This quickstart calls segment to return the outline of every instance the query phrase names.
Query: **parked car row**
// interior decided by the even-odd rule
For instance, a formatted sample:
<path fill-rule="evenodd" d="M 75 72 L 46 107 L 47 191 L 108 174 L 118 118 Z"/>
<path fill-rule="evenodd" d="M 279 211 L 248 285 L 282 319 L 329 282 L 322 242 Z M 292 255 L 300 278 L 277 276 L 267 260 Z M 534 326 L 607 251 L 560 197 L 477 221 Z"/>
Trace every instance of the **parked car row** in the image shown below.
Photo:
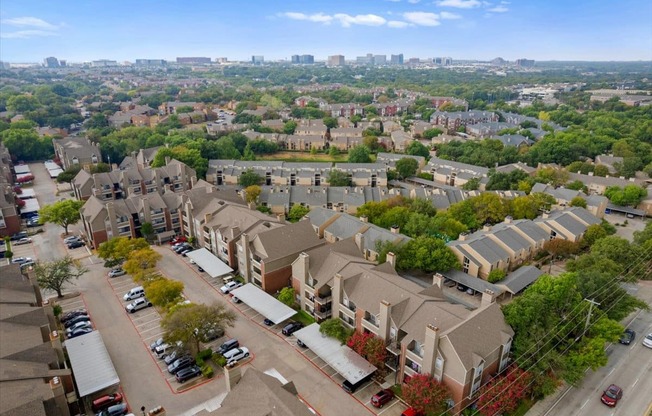
<path fill-rule="evenodd" d="M 73 249 L 85 246 L 85 244 L 83 240 L 78 236 L 70 236 L 63 239 L 64 243 L 68 248 L 69 249 Z"/>
<path fill-rule="evenodd" d="M 90 317 L 85 309 L 78 309 L 73 311 L 68 312 L 60 317 L 59 319 L 65 330 L 66 338 L 71 339 L 94 331 Z"/>
<path fill-rule="evenodd" d="M 125 310 L 129 313 L 134 313 L 142 309 L 154 306 L 149 300 L 145 298 L 145 291 L 142 286 L 138 286 L 129 290 L 123 297 L 123 301 L 132 301 L 125 306 Z"/>

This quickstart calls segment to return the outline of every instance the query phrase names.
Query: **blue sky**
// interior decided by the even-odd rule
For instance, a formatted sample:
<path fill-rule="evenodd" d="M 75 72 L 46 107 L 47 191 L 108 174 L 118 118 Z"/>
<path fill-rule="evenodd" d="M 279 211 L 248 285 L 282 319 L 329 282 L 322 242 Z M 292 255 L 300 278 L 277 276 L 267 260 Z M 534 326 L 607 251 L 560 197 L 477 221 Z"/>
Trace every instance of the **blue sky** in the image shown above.
<path fill-rule="evenodd" d="M 219 0 L 1 0 L 0 5 L 0 60 L 12 62 L 41 62 L 47 55 L 78 62 L 104 58 L 122 61 L 143 58 L 173 59 L 178 56 L 226 57 L 232 60 L 248 60 L 253 55 L 264 55 L 266 60 L 287 59 L 294 54 L 311 54 L 320 61 L 330 55 L 341 54 L 350 59 L 368 53 L 389 55 L 403 53 L 405 58 L 447 56 L 457 59 L 491 59 L 499 56 L 511 61 L 522 57 L 540 60 L 652 60 L 652 0 L 348 0 L 223 1 Z"/>

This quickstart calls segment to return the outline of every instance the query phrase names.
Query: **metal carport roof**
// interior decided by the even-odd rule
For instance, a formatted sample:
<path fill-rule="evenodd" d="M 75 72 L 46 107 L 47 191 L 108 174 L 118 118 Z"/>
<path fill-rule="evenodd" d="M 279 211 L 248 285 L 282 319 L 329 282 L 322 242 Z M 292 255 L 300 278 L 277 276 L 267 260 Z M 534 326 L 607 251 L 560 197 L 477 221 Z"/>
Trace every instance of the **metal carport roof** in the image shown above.
<path fill-rule="evenodd" d="M 84 397 L 114 385 L 117 385 L 120 381 L 107 350 L 100 335 L 99 331 L 94 331 L 87 334 L 74 338 L 66 340 L 65 344 L 70 360 L 72 369 L 79 391 L 80 397 Z"/>
<path fill-rule="evenodd" d="M 200 267 L 213 278 L 224 275 L 233 271 L 234 270 L 220 260 L 220 259 L 205 248 L 201 248 L 187 253 L 187 257 L 191 259 Z"/>
<path fill-rule="evenodd" d="M 482 293 L 487 289 L 492 290 L 497 297 L 504 293 L 504 289 L 501 288 L 496 285 L 484 280 L 480 278 L 474 277 L 463 272 L 457 270 L 451 269 L 451 270 L 444 272 L 439 273 L 445 277 L 463 285 L 476 291 Z"/>
<path fill-rule="evenodd" d="M 372 365 L 346 345 L 341 345 L 339 341 L 320 333 L 318 324 L 314 323 L 294 333 L 294 336 L 303 343 L 318 356 L 334 369 L 348 381 L 354 384 L 376 371 L 376 367 Z"/>
<path fill-rule="evenodd" d="M 297 312 L 253 284 L 249 283 L 241 287 L 230 291 L 236 297 L 265 317 L 276 324 L 280 323 L 294 316 Z"/>

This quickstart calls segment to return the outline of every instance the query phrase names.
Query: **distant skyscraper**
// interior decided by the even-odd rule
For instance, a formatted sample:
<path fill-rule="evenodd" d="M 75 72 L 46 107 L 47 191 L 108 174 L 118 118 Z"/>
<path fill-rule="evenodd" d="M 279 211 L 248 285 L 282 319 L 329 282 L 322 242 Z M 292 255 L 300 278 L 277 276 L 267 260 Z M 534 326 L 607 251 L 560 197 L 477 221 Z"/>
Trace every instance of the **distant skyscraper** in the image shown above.
<path fill-rule="evenodd" d="M 56 68 L 60 67 L 60 64 L 57 58 L 55 57 L 48 57 L 44 59 L 44 66 L 48 68 Z"/>
<path fill-rule="evenodd" d="M 65 60 L 59 60 L 59 63 L 61 67 L 67 67 L 67 61 Z"/>
<path fill-rule="evenodd" d="M 386 55 L 374 55 L 373 59 L 374 61 L 374 65 L 386 65 L 387 62 Z"/>
<path fill-rule="evenodd" d="M 90 63 L 92 67 L 109 67 L 118 66 L 118 62 L 114 60 L 110 60 L 102 59 L 101 60 L 97 60 L 93 61 Z"/>
<path fill-rule="evenodd" d="M 149 67 L 157 67 L 164 66 L 166 65 L 166 61 L 162 59 L 136 59 L 135 64 L 136 66 Z"/>
<path fill-rule="evenodd" d="M 435 65 L 440 65 L 445 66 L 452 65 L 452 58 L 448 57 L 438 57 L 433 59 L 433 63 L 437 64 Z"/>
<path fill-rule="evenodd" d="M 403 54 L 400 54 L 396 55 L 391 55 L 391 61 L 390 59 L 391 64 L 396 65 L 403 65 Z"/>
<path fill-rule="evenodd" d="M 291 63 L 294 64 L 299 64 L 300 62 L 300 56 L 298 55 L 292 55 L 291 58 Z"/>
<path fill-rule="evenodd" d="M 264 56 L 257 55 L 253 55 L 251 59 L 251 63 L 252 63 L 255 65 L 262 65 L 264 62 Z"/>
<path fill-rule="evenodd" d="M 227 57 L 219 57 L 214 60 L 218 63 L 223 64 L 228 62 L 228 61 Z"/>
<path fill-rule="evenodd" d="M 368 53 L 364 56 L 360 56 L 356 57 L 356 63 L 360 65 L 374 65 L 374 55 L 370 53 Z"/>
<path fill-rule="evenodd" d="M 525 68 L 533 67 L 536 61 L 523 58 L 517 60 L 516 63 L 517 66 Z"/>
<path fill-rule="evenodd" d="M 314 57 L 313 55 L 303 54 L 305 55 L 301 55 L 299 61 L 302 64 L 314 64 Z"/>
<path fill-rule="evenodd" d="M 328 57 L 328 66 L 344 66 L 345 64 L 345 57 L 342 55 L 334 55 Z"/>
<path fill-rule="evenodd" d="M 175 61 L 179 64 L 210 64 L 211 62 L 211 58 L 209 57 L 177 57 Z"/>

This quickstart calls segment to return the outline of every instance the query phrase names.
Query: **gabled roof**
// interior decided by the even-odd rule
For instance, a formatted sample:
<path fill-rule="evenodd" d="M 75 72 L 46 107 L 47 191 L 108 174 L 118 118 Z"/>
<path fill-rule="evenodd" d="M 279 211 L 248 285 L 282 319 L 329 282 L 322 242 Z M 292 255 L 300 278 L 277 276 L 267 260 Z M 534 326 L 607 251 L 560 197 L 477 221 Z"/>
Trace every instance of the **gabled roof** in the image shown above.
<path fill-rule="evenodd" d="M 309 221 L 304 220 L 296 223 L 259 233 L 255 238 L 263 249 L 265 253 L 259 253 L 267 262 L 309 249 L 320 245 L 324 243 L 314 232 Z"/>
<path fill-rule="evenodd" d="M 506 289 L 505 290 L 513 294 L 517 294 L 536 281 L 544 272 L 533 266 L 524 266 L 511 273 L 497 285 Z"/>

